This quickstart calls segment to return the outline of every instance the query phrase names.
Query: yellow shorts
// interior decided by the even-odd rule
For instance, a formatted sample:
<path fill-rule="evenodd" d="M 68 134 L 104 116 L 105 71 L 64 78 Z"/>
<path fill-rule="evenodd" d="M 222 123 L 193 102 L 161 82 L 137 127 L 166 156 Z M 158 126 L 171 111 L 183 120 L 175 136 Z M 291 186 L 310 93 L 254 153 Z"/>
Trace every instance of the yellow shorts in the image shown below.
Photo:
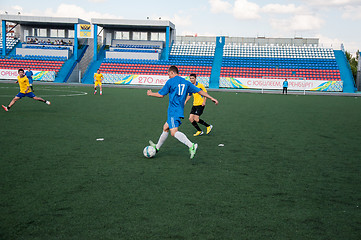
<path fill-rule="evenodd" d="M 100 86 L 102 86 L 102 82 L 98 81 L 95 81 L 94 84 L 95 87 L 99 85 Z"/>

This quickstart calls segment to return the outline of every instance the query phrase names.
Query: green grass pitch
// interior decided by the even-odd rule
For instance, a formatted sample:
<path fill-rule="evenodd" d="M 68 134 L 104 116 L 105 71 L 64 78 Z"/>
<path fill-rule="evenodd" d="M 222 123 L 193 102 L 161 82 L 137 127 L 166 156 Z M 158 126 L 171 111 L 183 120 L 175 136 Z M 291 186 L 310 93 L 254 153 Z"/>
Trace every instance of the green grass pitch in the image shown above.
<path fill-rule="evenodd" d="M 51 101 L 51 106 L 29 99 L 23 99 L 17 102 L 9 112 L 0 110 L 0 239 L 227 239 L 361 239 L 361 97 L 345 97 L 259 94 L 226 92 L 211 92 L 221 103 L 217 106 L 208 101 L 204 114 L 201 118 L 215 126 L 209 136 L 192 137 L 195 130 L 187 119 L 191 106 L 189 102 L 185 108 L 185 118 L 180 130 L 199 146 L 195 159 L 190 161 L 187 147 L 170 136 L 154 159 L 146 159 L 142 153 L 149 140 L 157 141 L 166 118 L 168 98 L 162 99 L 146 97 L 146 89 L 104 88 L 104 96 L 93 95 L 92 87 L 35 85 L 35 94 Z M 0 88 L 0 104 L 7 105 L 18 90 L 17 85 L 1 83 Z"/>

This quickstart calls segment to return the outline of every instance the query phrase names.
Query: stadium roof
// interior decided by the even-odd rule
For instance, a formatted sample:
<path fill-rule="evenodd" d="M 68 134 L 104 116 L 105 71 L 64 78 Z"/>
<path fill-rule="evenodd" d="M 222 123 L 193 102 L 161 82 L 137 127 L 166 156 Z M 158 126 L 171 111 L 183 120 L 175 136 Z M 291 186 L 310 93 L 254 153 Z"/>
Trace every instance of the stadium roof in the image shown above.
<path fill-rule="evenodd" d="M 160 31 L 165 31 L 166 27 L 170 27 L 171 31 L 175 29 L 175 25 L 171 22 L 167 20 L 136 20 L 114 19 L 102 19 L 92 18 L 91 20 L 92 24 L 96 24 L 104 28 L 115 28 L 121 30 L 137 30 L 139 31 L 143 30 L 147 31 L 152 30 L 157 31 L 162 30 Z"/>
<path fill-rule="evenodd" d="M 60 28 L 65 27 L 69 27 L 73 28 L 75 23 L 76 24 L 90 24 L 89 22 L 82 19 L 77 18 L 55 17 L 46 17 L 32 16 L 16 15 L 0 14 L 0 19 L 22 25 L 30 25 L 34 27 L 47 27 L 45 28 L 53 27 Z"/>

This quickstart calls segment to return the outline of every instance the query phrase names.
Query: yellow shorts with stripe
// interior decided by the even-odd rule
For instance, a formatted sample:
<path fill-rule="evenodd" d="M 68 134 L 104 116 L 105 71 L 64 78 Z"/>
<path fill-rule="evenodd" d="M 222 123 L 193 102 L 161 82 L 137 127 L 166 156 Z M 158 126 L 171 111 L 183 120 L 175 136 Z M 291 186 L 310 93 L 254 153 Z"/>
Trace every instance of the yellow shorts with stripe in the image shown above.
<path fill-rule="evenodd" d="M 102 82 L 98 81 L 95 81 L 94 84 L 95 87 L 99 85 L 100 86 L 102 86 Z"/>

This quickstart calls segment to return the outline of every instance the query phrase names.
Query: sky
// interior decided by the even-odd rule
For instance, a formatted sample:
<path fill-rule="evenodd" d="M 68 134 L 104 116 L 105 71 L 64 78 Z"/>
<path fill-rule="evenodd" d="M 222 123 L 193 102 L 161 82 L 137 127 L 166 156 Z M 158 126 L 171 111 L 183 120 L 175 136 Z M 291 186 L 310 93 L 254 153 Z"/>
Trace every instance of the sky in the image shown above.
<path fill-rule="evenodd" d="M 169 20 L 175 24 L 177 35 L 220 36 L 243 37 L 283 37 L 292 38 L 296 37 L 311 38 L 319 38 L 321 46 L 339 49 L 342 43 L 345 49 L 353 55 L 361 48 L 361 0 L 300 0 L 296 1 L 276 0 L 173 0 L 132 0 L 128 1 L 118 0 L 62 0 L 58 1 L 40 0 L 0 0 L 0 13 L 17 14 L 36 16 L 65 17 L 74 17 L 90 21 L 93 18 L 132 19 L 140 20 L 155 19 Z"/>

